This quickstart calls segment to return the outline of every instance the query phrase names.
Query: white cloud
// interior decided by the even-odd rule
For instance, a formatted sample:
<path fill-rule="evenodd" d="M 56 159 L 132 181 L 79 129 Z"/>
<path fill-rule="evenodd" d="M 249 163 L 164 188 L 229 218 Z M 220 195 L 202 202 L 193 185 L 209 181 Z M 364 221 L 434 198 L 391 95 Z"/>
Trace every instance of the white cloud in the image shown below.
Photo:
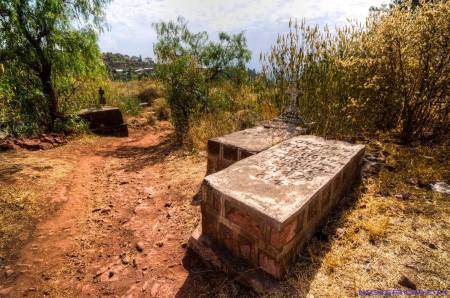
<path fill-rule="evenodd" d="M 182 15 L 187 20 L 192 31 L 207 31 L 211 37 L 216 36 L 219 31 L 235 32 L 245 31 L 249 42 L 249 46 L 255 57 L 262 51 L 266 50 L 275 39 L 277 33 L 286 29 L 288 20 L 292 18 L 305 18 L 308 23 L 326 23 L 333 26 L 345 23 L 346 19 L 354 19 L 363 20 L 367 15 L 370 6 L 378 6 L 389 0 L 342 0 L 338 1 L 312 0 L 252 0 L 248 1 L 238 0 L 124 0 L 114 0 L 107 9 L 107 20 L 111 29 L 100 36 L 100 43 L 102 50 L 126 53 L 135 55 L 152 56 L 152 45 L 156 38 L 154 31 L 151 25 L 155 22 L 173 20 Z M 254 59 L 252 64 L 256 63 Z"/>

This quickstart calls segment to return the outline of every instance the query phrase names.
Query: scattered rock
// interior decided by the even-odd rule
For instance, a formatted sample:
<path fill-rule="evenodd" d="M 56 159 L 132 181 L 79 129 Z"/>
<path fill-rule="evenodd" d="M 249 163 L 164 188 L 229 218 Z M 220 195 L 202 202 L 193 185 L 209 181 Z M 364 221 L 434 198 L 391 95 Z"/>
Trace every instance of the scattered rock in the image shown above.
<path fill-rule="evenodd" d="M 450 185 L 444 182 L 436 182 L 432 184 L 431 183 L 431 188 L 433 191 L 446 194 L 450 194 Z"/>
<path fill-rule="evenodd" d="M 418 187 L 422 188 L 431 189 L 431 187 L 430 183 L 427 182 L 421 179 L 419 179 L 418 183 Z"/>
<path fill-rule="evenodd" d="M 201 193 L 200 191 L 198 192 L 193 196 L 192 201 L 192 205 L 197 206 L 201 204 Z"/>
<path fill-rule="evenodd" d="M 408 184 L 413 185 L 418 185 L 419 181 L 417 178 L 415 178 L 409 177 L 411 178 L 407 178 L 406 181 Z"/>
<path fill-rule="evenodd" d="M 12 276 L 15 272 L 11 269 L 7 269 L 5 272 L 5 277 L 8 278 Z"/>
<path fill-rule="evenodd" d="M 369 161 L 380 163 L 384 163 L 385 161 L 385 160 L 384 156 L 377 156 L 373 154 L 368 153 L 367 155 L 366 153 L 365 159 Z"/>
<path fill-rule="evenodd" d="M 63 144 L 67 143 L 67 140 L 64 139 L 59 137 L 55 137 L 54 140 L 57 144 Z"/>
<path fill-rule="evenodd" d="M 146 292 L 149 286 L 149 281 L 146 281 L 143 286 L 142 288 L 142 292 Z"/>
<path fill-rule="evenodd" d="M 155 244 L 156 246 L 161 247 L 164 245 L 163 241 L 157 241 Z"/>
<path fill-rule="evenodd" d="M 343 228 L 338 228 L 336 231 L 336 235 L 338 238 L 342 237 L 345 233 L 345 229 Z"/>
<path fill-rule="evenodd" d="M 154 196 L 155 191 L 154 190 L 152 187 L 144 187 L 144 193 L 146 193 L 148 197 L 150 197 Z"/>
<path fill-rule="evenodd" d="M 364 266 L 365 271 L 368 272 L 371 270 L 371 263 L 369 262 L 367 262 Z"/>
<path fill-rule="evenodd" d="M 404 275 L 403 274 L 398 282 L 398 284 L 407 288 L 411 289 L 416 290 L 417 288 L 416 284 L 407 277 Z"/>
<path fill-rule="evenodd" d="M 395 198 L 402 200 L 406 200 L 410 199 L 411 195 L 410 193 L 406 192 L 402 192 L 400 193 L 395 195 Z"/>
<path fill-rule="evenodd" d="M 121 261 L 123 265 L 128 265 L 130 263 L 130 259 L 129 256 L 125 255 L 121 255 Z"/>
<path fill-rule="evenodd" d="M 167 207 L 171 207 L 172 203 L 170 202 L 166 202 L 164 206 Z"/>
<path fill-rule="evenodd" d="M 8 296 L 12 290 L 14 288 L 10 287 L 8 288 L 6 288 L 0 289 L 0 296 Z"/>
<path fill-rule="evenodd" d="M 432 249 L 437 249 L 438 247 L 433 243 L 428 243 L 428 246 Z"/>
<path fill-rule="evenodd" d="M 136 246 L 135 246 L 138 252 L 143 252 L 145 244 L 144 246 L 144 243 L 141 241 L 137 243 Z"/>
<path fill-rule="evenodd" d="M 14 150 L 18 148 L 14 143 L 12 140 L 2 140 L 4 141 L 0 141 L 0 151 L 3 151 Z"/>
<path fill-rule="evenodd" d="M 102 208 L 101 210 L 101 214 L 109 214 L 111 210 L 110 208 Z"/>
<path fill-rule="evenodd" d="M 110 278 L 112 278 L 114 276 L 114 272 L 113 271 L 109 271 L 108 276 Z"/>
<path fill-rule="evenodd" d="M 17 140 L 16 143 L 19 146 L 25 149 L 34 151 L 42 149 L 39 140 L 27 139 L 23 139 L 21 140 Z"/>
<path fill-rule="evenodd" d="M 44 134 L 45 135 L 42 135 L 40 139 L 42 143 L 43 142 L 50 143 L 50 144 L 54 144 L 56 143 L 54 137 L 50 136 L 48 136 Z"/>
<path fill-rule="evenodd" d="M 160 284 L 159 283 L 155 283 L 152 287 L 150 291 L 151 298 L 152 297 L 157 297 L 158 295 L 159 290 L 160 286 Z"/>

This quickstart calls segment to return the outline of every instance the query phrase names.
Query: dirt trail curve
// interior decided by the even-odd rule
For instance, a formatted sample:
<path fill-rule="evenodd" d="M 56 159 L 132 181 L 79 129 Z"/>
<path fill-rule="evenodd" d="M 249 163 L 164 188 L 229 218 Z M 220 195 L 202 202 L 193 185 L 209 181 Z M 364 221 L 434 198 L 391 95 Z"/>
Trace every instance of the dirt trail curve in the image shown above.
<path fill-rule="evenodd" d="M 186 244 L 190 234 L 199 220 L 199 209 L 191 204 L 192 197 L 196 192 L 205 172 L 205 163 L 203 158 L 193 155 L 186 155 L 172 146 L 169 137 L 170 129 L 133 132 L 128 138 L 99 138 L 91 144 L 84 144 L 69 154 L 77 161 L 72 171 L 58 182 L 49 192 L 49 200 L 63 203 L 57 211 L 38 224 L 32 238 L 17 254 L 16 260 L 10 266 L 15 274 L 0 281 L 0 288 L 9 289 L 8 297 L 103 297 L 195 297 L 210 292 L 217 285 L 223 284 L 223 276 L 208 270 L 200 265 L 198 259 L 187 251 Z"/>

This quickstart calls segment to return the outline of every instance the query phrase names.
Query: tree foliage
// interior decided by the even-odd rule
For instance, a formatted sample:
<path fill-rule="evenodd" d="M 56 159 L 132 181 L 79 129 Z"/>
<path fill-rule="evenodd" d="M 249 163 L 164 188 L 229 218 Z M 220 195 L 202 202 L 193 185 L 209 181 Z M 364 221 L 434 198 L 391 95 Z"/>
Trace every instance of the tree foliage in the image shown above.
<path fill-rule="evenodd" d="M 220 33 L 218 42 L 210 41 L 206 32 L 194 33 L 188 30 L 186 21 L 179 17 L 176 22 L 171 21 L 154 24 L 159 41 L 154 45 L 154 51 L 157 58 L 157 75 L 164 83 L 171 112 L 177 135 L 177 140 L 181 143 L 189 128 L 191 118 L 193 114 L 206 111 L 213 105 L 210 95 L 210 87 L 222 79 L 230 79 L 239 84 L 247 74 L 245 65 L 250 59 L 251 55 L 247 47 L 245 38 L 243 34 L 231 35 Z"/>
<path fill-rule="evenodd" d="M 104 7 L 110 0 L 77 0 L 71 1 L 49 0 L 0 0 L 0 64 L 4 65 L 5 70 L 1 79 L 3 83 L 9 85 L 11 89 L 11 93 L 5 105 L 8 111 L 8 119 L 10 124 L 14 122 L 10 114 L 15 114 L 17 120 L 34 123 L 39 126 L 44 125 L 51 131 L 54 127 L 54 122 L 61 114 L 59 102 L 64 100 L 64 96 L 72 94 L 78 80 L 91 76 L 101 70 L 100 53 L 97 43 L 97 32 L 101 29 L 104 19 Z"/>

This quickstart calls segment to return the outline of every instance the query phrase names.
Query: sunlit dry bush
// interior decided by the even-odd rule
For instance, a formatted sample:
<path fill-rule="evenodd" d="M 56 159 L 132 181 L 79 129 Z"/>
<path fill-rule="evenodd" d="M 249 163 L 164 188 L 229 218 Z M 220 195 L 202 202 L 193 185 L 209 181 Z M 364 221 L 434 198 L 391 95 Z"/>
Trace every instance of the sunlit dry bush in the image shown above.
<path fill-rule="evenodd" d="M 450 2 L 426 2 L 414 9 L 407 9 L 403 6 L 396 6 L 389 10 L 372 12 L 364 24 L 351 24 L 337 29 L 333 33 L 326 27 L 321 30 L 318 26 L 308 26 L 304 22 L 290 21 L 290 33 L 280 36 L 270 52 L 261 56 L 262 68 L 267 87 L 261 92 L 261 98 L 280 111 L 284 109 L 289 96 L 287 90 L 293 85 L 300 91 L 297 99 L 303 116 L 310 122 L 315 122 L 315 132 L 326 135 L 347 134 L 357 132 L 374 132 L 380 130 L 397 132 L 406 144 L 414 140 L 438 136 L 448 132 L 450 107 L 448 88 L 450 81 L 448 74 L 450 45 L 450 22 L 449 16 Z"/>

